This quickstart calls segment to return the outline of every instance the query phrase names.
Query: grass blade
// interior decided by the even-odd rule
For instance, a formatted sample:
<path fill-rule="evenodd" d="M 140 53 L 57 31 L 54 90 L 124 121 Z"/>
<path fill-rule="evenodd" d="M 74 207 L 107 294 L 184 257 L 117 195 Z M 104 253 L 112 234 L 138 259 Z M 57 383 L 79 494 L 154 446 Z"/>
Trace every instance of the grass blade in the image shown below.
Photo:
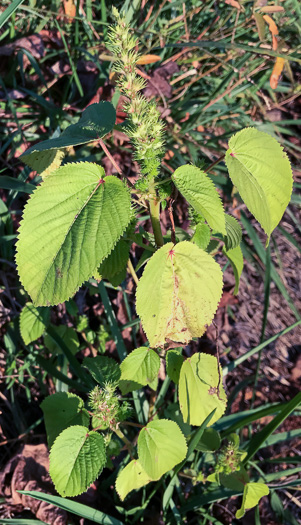
<path fill-rule="evenodd" d="M 23 3 L 24 0 L 13 0 L 13 1 L 7 8 L 0 16 L 0 28 L 2 27 L 13 14 L 19 6 L 19 5 Z"/>
<path fill-rule="evenodd" d="M 249 442 L 248 453 L 244 460 L 244 464 L 256 454 L 256 453 L 266 441 L 269 437 L 278 427 L 293 411 L 301 402 L 301 392 L 299 392 L 281 411 L 277 416 L 257 434 L 254 435 Z"/>
<path fill-rule="evenodd" d="M 102 512 L 77 502 L 61 497 L 43 493 L 38 491 L 18 491 L 19 493 L 27 495 L 35 499 L 46 502 L 55 506 L 84 518 L 88 519 L 96 523 L 104 525 L 123 525 L 122 522 Z"/>

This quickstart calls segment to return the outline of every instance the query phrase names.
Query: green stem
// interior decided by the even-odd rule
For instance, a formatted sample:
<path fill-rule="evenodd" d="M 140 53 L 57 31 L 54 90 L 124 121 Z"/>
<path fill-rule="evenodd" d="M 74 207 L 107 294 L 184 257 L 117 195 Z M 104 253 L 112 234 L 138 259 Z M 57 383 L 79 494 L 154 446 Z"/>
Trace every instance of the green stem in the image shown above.
<path fill-rule="evenodd" d="M 155 183 L 153 179 L 149 186 L 150 197 L 149 200 L 149 208 L 152 226 L 156 244 L 159 248 L 163 246 L 164 242 L 160 222 L 160 201 L 156 194 L 155 187 Z"/>
<path fill-rule="evenodd" d="M 125 444 L 132 459 L 133 459 L 134 448 L 131 442 L 130 442 L 119 428 L 115 427 L 113 429 L 116 434 Z"/>

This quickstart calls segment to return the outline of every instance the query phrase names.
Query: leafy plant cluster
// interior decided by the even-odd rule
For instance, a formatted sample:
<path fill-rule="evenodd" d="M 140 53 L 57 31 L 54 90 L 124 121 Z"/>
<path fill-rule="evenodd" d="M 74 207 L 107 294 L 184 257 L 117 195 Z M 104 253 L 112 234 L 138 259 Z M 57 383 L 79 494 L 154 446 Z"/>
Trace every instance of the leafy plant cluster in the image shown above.
<path fill-rule="evenodd" d="M 111 29 L 109 46 L 116 57 L 115 67 L 120 92 L 127 98 L 125 109 L 128 115 L 124 128 L 131 139 L 140 171 L 139 179 L 134 187 L 116 176 L 106 176 L 103 167 L 90 162 L 62 163 L 67 148 L 101 139 L 115 127 L 116 111 L 110 102 L 102 102 L 88 106 L 77 124 L 70 125 L 59 137 L 44 141 L 26 151 L 21 159 L 41 175 L 42 182 L 34 191 L 25 207 L 18 235 L 16 261 L 21 282 L 32 301 L 27 303 L 20 316 L 20 330 L 26 345 L 40 337 L 49 326 L 50 307 L 69 300 L 88 279 L 92 284 L 106 278 L 114 287 L 122 282 L 127 270 L 138 280 L 129 258 L 133 242 L 145 249 L 140 266 L 146 265 L 136 289 L 136 306 L 148 343 L 134 350 L 119 363 L 103 355 L 84 359 L 81 374 L 90 391 L 87 405 L 78 395 L 58 391 L 42 403 L 50 451 L 50 473 L 59 494 L 67 498 L 84 492 L 106 466 L 112 466 L 111 458 L 121 454 L 121 441 L 127 454 L 116 480 L 116 490 L 122 501 L 132 491 L 159 480 L 174 468 L 170 483 L 195 452 L 218 451 L 210 463 L 186 472 L 194 484 L 206 482 L 243 492 L 242 508 L 235 515 L 240 518 L 270 491 L 266 484 L 252 481 L 247 471 L 248 461 L 258 449 L 254 441 L 248 450 L 241 450 L 238 435 L 229 433 L 226 444 L 221 445 L 220 435 L 213 425 L 221 421 L 227 404 L 219 361 L 216 357 L 199 352 L 185 359 L 181 350 L 194 338 L 201 337 L 214 318 L 223 290 L 222 270 L 213 255 L 212 241 L 218 240 L 234 271 L 237 294 L 243 265 L 241 246 L 242 230 L 237 220 L 225 212 L 221 198 L 212 180 L 204 170 L 192 165 L 180 165 L 166 182 L 159 172 L 164 149 L 164 129 L 158 109 L 141 94 L 144 83 L 136 72 L 138 59 L 137 42 L 125 20 L 115 11 L 116 26 Z M 243 201 L 265 231 L 268 243 L 290 200 L 293 180 L 289 160 L 275 138 L 251 127 L 240 131 L 230 138 L 225 160 L 231 181 Z M 168 380 L 174 383 L 178 398 L 175 411 L 164 418 L 155 410 L 149 413 L 144 424 L 131 422 L 132 413 L 127 394 L 147 387 L 156 393 L 161 362 L 165 365 Z M 168 236 L 163 237 L 160 222 L 160 207 L 167 202 L 172 215 L 172 188 L 176 188 L 189 204 L 194 231 L 183 240 L 173 226 Z M 154 235 L 136 226 L 142 206 L 149 210 Z M 62 345 L 72 365 L 77 368 L 70 345 Z M 291 412 L 299 403 L 298 397 L 289 406 Z M 135 427 L 135 436 L 123 429 Z M 208 445 L 208 439 L 217 442 L 217 447 Z"/>

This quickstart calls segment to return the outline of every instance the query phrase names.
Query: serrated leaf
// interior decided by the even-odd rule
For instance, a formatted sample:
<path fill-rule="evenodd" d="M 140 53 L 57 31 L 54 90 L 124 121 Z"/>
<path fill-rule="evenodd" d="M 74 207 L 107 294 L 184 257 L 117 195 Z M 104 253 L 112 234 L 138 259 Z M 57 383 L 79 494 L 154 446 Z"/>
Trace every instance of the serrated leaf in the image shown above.
<path fill-rule="evenodd" d="M 240 509 L 236 513 L 236 518 L 239 519 L 243 517 L 246 511 L 256 506 L 259 502 L 262 497 L 269 494 L 269 489 L 267 485 L 263 483 L 247 483 L 244 488 L 242 505 Z"/>
<path fill-rule="evenodd" d="M 225 247 L 226 251 L 233 249 L 234 249 L 238 246 L 239 246 L 242 239 L 242 230 L 240 225 L 236 219 L 230 215 L 226 214 L 225 216 L 226 222 L 226 230 L 227 234 L 225 238 Z"/>
<path fill-rule="evenodd" d="M 84 110 L 80 119 L 77 123 L 69 126 L 63 131 L 59 137 L 43 141 L 33 146 L 27 150 L 19 157 L 26 162 L 26 158 L 33 153 L 54 149 L 61 149 L 70 146 L 74 146 L 84 144 L 101 138 L 112 130 L 115 124 L 116 118 L 116 112 L 114 106 L 110 103 L 106 101 L 102 101 L 102 102 L 90 105 Z"/>
<path fill-rule="evenodd" d="M 244 467 L 240 465 L 239 469 L 236 471 L 229 474 L 221 473 L 219 475 L 219 482 L 225 487 L 230 489 L 231 490 L 242 491 L 244 490 L 244 486 L 249 482 L 249 477 L 247 472 Z"/>
<path fill-rule="evenodd" d="M 76 331 L 72 327 L 68 327 L 65 325 L 61 325 L 57 326 L 51 325 L 53 330 L 61 338 L 68 348 L 73 355 L 74 355 L 78 352 L 80 344 Z M 45 346 L 49 349 L 52 354 L 63 354 L 60 348 L 50 335 L 46 334 L 44 337 L 44 342 Z"/>
<path fill-rule="evenodd" d="M 104 440 L 101 434 L 94 431 L 88 431 L 86 427 L 80 426 L 71 426 L 63 431 L 56 439 L 52 447 L 50 454 L 50 465 L 49 472 L 54 483 L 56 489 L 59 494 L 64 497 L 71 497 L 76 496 L 86 491 L 90 485 L 98 476 L 106 463 L 106 453 Z"/>
<path fill-rule="evenodd" d="M 187 453 L 187 445 L 184 436 L 176 423 L 168 420 L 157 420 L 149 422 L 140 432 L 138 439 L 138 454 L 139 460 L 144 470 L 153 480 L 157 480 L 164 474 L 170 470 L 184 459 Z"/>
<path fill-rule="evenodd" d="M 200 426 L 209 414 L 215 409 L 215 413 L 210 421 L 210 425 L 217 421 L 225 412 L 227 400 L 226 396 L 218 371 L 218 363 L 216 357 L 203 353 L 196 353 L 190 358 L 186 359 L 181 368 L 179 384 L 179 396 L 180 408 L 183 415 L 184 422 L 187 422 L 192 425 Z M 220 375 L 222 373 L 220 368 Z"/>
<path fill-rule="evenodd" d="M 32 195 L 25 208 L 19 231 L 16 259 L 19 276 L 23 285 L 30 295 L 35 305 L 41 306 L 62 303 L 76 292 L 83 282 L 92 276 L 103 259 L 108 256 L 130 221 L 130 196 L 123 182 L 113 176 L 104 177 L 104 169 L 92 163 L 66 164 L 48 176 Z"/>
<path fill-rule="evenodd" d="M 96 274 L 96 278 L 102 279 L 103 278 L 108 280 L 115 286 L 112 282 L 113 280 L 116 284 L 116 277 L 117 281 L 121 280 L 126 271 L 127 263 L 129 257 L 130 243 L 122 239 L 118 241 L 118 242 L 112 251 L 104 261 L 100 265 L 97 270 Z"/>
<path fill-rule="evenodd" d="M 166 355 L 166 371 L 171 380 L 176 384 L 178 384 L 179 380 L 180 371 L 183 363 L 184 361 L 184 357 L 176 350 L 169 350 Z"/>
<path fill-rule="evenodd" d="M 83 366 L 88 369 L 88 370 L 97 383 L 98 383 L 102 386 L 106 383 L 110 382 L 113 383 L 117 383 L 121 377 L 121 373 L 120 368 L 117 362 L 112 358 L 105 356 L 97 356 L 92 358 L 86 357 L 83 362 Z"/>
<path fill-rule="evenodd" d="M 203 216 L 213 230 L 226 234 L 224 209 L 222 202 L 215 186 L 206 173 L 195 166 L 189 165 L 180 166 L 173 174 L 171 178 L 180 192 L 194 209 Z"/>
<path fill-rule="evenodd" d="M 190 240 L 200 248 L 204 250 L 208 247 L 210 241 L 210 237 L 211 231 L 208 225 L 204 223 L 198 223 L 196 226 L 194 235 Z"/>
<path fill-rule="evenodd" d="M 65 149 L 49 149 L 51 150 L 39 151 L 34 151 L 31 153 L 22 155 L 22 160 L 29 166 L 40 174 L 43 179 L 48 175 L 60 167 L 65 155 Z"/>
<path fill-rule="evenodd" d="M 200 337 L 211 322 L 216 311 L 222 292 L 222 273 L 219 266 L 212 257 L 192 243 L 184 241 L 175 245 L 168 243 L 158 250 L 150 259 L 138 284 L 136 296 L 136 309 L 152 348 L 162 346 L 169 340 L 184 344 L 188 343 L 193 337 Z"/>
<path fill-rule="evenodd" d="M 84 407 L 84 403 L 82 399 L 74 394 L 66 392 L 59 392 L 47 397 L 46 397 L 40 405 L 44 415 L 45 424 L 46 428 L 48 445 L 50 449 L 56 438 L 63 430 L 72 425 L 79 425 L 89 428 L 89 415 L 87 411 Z"/>
<path fill-rule="evenodd" d="M 151 384 L 157 377 L 160 366 L 160 359 L 157 353 L 153 350 L 147 347 L 141 347 L 132 351 L 122 362 L 120 366 L 121 370 L 121 380 L 125 380 L 134 381 L 142 385 Z"/>
<path fill-rule="evenodd" d="M 27 303 L 22 310 L 20 317 L 20 332 L 25 344 L 27 345 L 39 338 L 44 332 L 46 328 L 49 323 L 50 315 L 50 310 L 47 308 L 37 308 L 31 303 Z"/>
<path fill-rule="evenodd" d="M 117 478 L 115 486 L 117 492 L 122 502 L 128 494 L 133 490 L 137 490 L 152 481 L 150 477 L 146 473 L 138 460 L 132 460 L 126 467 L 121 470 Z"/>
<path fill-rule="evenodd" d="M 231 179 L 249 210 L 259 222 L 269 238 L 272 232 L 279 222 L 290 200 L 292 189 L 293 179 L 290 163 L 280 144 L 272 137 L 266 133 L 257 130 L 253 128 L 246 128 L 231 137 L 225 160 Z"/>
<path fill-rule="evenodd" d="M 234 292 L 235 296 L 238 293 L 239 289 L 240 277 L 242 273 L 244 263 L 243 259 L 243 255 L 240 246 L 237 246 L 236 248 L 226 251 L 224 248 L 223 251 L 224 255 L 227 257 L 232 267 L 235 279 L 235 287 Z"/>

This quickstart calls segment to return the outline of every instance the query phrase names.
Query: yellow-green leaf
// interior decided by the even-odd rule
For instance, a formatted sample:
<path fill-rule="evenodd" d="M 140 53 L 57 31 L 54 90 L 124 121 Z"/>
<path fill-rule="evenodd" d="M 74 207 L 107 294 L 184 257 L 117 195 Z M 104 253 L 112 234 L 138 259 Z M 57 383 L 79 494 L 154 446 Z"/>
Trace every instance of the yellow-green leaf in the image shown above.
<path fill-rule="evenodd" d="M 184 241 L 175 245 L 168 243 L 158 250 L 150 259 L 138 284 L 136 296 L 137 300 L 136 304 L 137 312 L 141 319 L 142 325 L 152 347 L 158 347 L 164 345 L 166 341 L 174 341 L 179 343 L 186 344 L 194 337 L 199 337 L 205 332 L 206 328 L 212 321 L 222 294 L 222 273 L 219 266 L 212 257 L 192 243 Z"/>

